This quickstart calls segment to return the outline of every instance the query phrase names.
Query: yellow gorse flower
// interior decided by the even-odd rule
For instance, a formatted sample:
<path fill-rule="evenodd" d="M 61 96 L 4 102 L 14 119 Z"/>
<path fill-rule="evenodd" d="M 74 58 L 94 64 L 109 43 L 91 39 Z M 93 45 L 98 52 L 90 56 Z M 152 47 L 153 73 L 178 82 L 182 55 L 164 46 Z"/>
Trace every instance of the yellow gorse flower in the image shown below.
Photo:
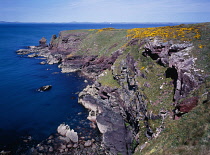
<path fill-rule="evenodd" d="M 141 67 L 141 69 L 140 70 L 146 69 L 144 68 L 146 67 Z"/>
<path fill-rule="evenodd" d="M 201 49 L 205 46 L 200 44 L 199 45 L 198 47 Z"/>
<path fill-rule="evenodd" d="M 98 29 L 98 32 L 96 33 L 99 33 L 103 31 L 108 31 L 116 29 L 114 28 L 101 28 L 103 29 Z"/>
<path fill-rule="evenodd" d="M 179 26 L 166 26 L 164 27 L 146 28 L 136 28 L 127 30 L 127 37 L 143 39 L 144 38 L 153 37 L 157 37 L 157 36 L 162 38 L 163 39 L 170 39 L 168 38 L 178 39 L 178 38 L 184 41 L 191 41 L 191 34 L 193 34 L 193 38 L 198 39 L 200 38 L 200 35 L 198 29 L 192 27 L 188 28 L 184 28 Z"/>

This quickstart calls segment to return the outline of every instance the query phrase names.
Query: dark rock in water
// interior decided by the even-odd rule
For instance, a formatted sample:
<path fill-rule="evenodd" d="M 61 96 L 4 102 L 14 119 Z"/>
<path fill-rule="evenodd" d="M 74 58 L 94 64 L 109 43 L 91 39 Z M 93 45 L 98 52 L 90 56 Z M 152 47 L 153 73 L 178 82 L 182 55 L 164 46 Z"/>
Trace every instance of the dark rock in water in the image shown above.
<path fill-rule="evenodd" d="M 50 90 L 52 87 L 52 85 L 48 85 L 40 87 L 37 91 L 43 92 L 44 91 Z"/>
<path fill-rule="evenodd" d="M 45 43 L 47 42 L 46 38 L 42 37 L 39 41 L 40 46 L 39 44 L 39 46 L 43 47 L 47 47 L 48 45 Z"/>

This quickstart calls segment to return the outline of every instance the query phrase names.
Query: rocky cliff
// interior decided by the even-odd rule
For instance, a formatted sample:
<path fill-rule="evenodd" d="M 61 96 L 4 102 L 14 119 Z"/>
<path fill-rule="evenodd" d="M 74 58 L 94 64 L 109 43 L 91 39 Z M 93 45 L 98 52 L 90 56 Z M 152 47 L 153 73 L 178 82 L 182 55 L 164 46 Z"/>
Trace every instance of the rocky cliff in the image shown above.
<path fill-rule="evenodd" d="M 89 114 L 88 119 L 94 123 L 102 134 L 102 140 L 101 145 L 107 154 L 168 154 L 181 153 L 206 154 L 210 153 L 208 148 L 210 140 L 209 135 L 210 128 L 209 123 L 209 101 L 210 97 L 209 88 L 209 52 L 210 46 L 209 41 L 210 23 L 202 23 L 204 24 L 186 25 L 182 25 L 170 27 L 136 29 L 126 30 L 121 30 L 110 28 L 106 28 L 98 30 L 84 30 L 62 31 L 57 38 L 54 34 L 48 47 L 44 46 L 42 38 L 42 44 L 38 47 L 27 50 L 19 50 L 18 54 L 27 54 L 47 57 L 48 64 L 59 63 L 62 72 L 79 72 L 88 78 L 92 79 L 93 84 L 86 87 L 79 95 L 79 103 L 89 110 Z"/>

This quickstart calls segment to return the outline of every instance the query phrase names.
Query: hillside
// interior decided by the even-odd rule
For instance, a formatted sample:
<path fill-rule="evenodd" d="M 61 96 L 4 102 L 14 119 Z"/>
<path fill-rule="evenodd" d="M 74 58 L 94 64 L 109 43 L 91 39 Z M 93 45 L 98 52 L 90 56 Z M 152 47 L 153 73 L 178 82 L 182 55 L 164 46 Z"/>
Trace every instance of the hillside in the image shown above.
<path fill-rule="evenodd" d="M 93 84 L 88 86 L 79 94 L 79 102 L 90 111 L 89 119 L 95 123 L 102 135 L 102 146 L 108 153 L 117 154 L 168 154 L 202 154 L 210 154 L 210 120 L 209 116 L 210 104 L 210 62 L 210 23 L 172 26 L 154 28 L 118 29 L 109 28 L 85 30 L 72 30 L 60 32 L 58 37 L 53 35 L 49 47 L 40 47 L 33 49 L 27 53 L 36 53 L 37 55 L 47 57 L 47 64 L 59 63 L 62 72 L 79 72 L 88 78 L 92 79 Z"/>

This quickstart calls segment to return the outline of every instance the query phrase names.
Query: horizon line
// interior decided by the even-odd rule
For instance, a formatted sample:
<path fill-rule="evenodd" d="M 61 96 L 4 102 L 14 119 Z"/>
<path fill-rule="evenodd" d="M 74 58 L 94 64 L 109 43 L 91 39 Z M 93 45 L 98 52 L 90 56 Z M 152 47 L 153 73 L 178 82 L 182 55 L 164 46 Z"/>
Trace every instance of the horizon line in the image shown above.
<path fill-rule="evenodd" d="M 77 24 L 76 23 L 80 24 L 78 23 L 88 23 L 101 24 L 105 24 L 103 23 L 110 24 L 144 24 L 151 23 L 149 24 L 154 23 L 175 23 L 180 24 L 184 23 L 183 24 L 187 23 L 185 24 L 192 23 L 205 23 L 207 22 L 111 22 L 107 21 L 103 22 L 90 22 L 92 21 L 88 22 L 80 22 L 76 21 L 66 22 L 30 22 L 14 21 L 0 21 L 0 23 L 32 23 L 43 24 L 41 23 L 46 24 L 54 24 L 52 23 L 56 24 L 60 24 L 64 23 L 63 24 L 73 23 Z"/>

